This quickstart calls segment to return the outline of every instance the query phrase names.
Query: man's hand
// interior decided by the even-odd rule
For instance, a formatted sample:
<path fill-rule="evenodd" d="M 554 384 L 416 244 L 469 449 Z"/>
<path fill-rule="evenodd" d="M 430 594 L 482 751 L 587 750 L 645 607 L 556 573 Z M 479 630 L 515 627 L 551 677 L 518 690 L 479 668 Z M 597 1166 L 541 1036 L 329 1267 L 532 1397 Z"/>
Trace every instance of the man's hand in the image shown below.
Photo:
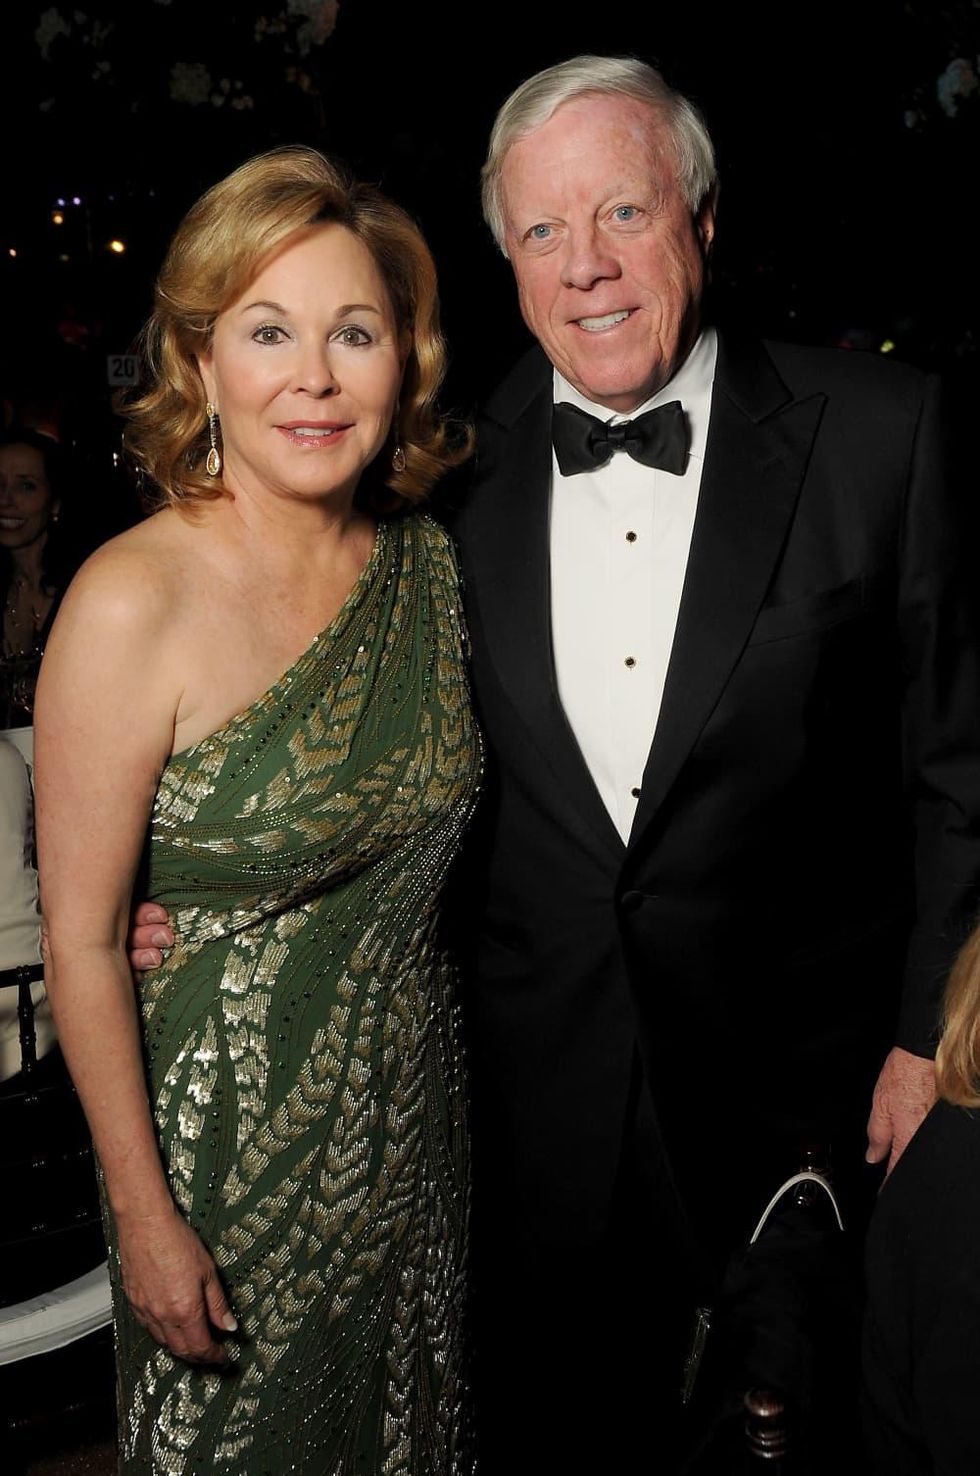
<path fill-rule="evenodd" d="M 869 1145 L 866 1157 L 868 1163 L 880 1163 L 888 1156 L 886 1175 L 890 1173 L 920 1124 L 936 1100 L 934 1062 L 895 1046 L 887 1057 L 874 1089 L 872 1108 L 867 1127 Z"/>
<path fill-rule="evenodd" d="M 127 941 L 129 960 L 132 968 L 137 972 L 159 967 L 163 960 L 161 949 L 172 947 L 175 941 L 173 932 L 169 925 L 169 914 L 160 904 L 139 903 L 134 912 Z"/>

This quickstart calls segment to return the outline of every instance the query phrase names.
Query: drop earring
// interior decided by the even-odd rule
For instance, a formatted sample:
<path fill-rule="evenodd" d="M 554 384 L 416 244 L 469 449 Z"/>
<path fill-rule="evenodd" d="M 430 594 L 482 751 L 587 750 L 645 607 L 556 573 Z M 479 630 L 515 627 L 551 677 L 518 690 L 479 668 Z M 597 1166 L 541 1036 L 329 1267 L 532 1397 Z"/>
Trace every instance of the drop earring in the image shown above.
<path fill-rule="evenodd" d="M 392 466 L 395 473 L 400 474 L 405 471 L 407 463 L 405 453 L 401 445 L 397 443 L 392 454 Z"/>
<path fill-rule="evenodd" d="M 217 445 L 217 434 L 218 418 L 217 411 L 209 400 L 206 405 L 210 446 L 206 462 L 207 474 L 212 478 L 219 475 L 222 465 L 221 455 Z"/>

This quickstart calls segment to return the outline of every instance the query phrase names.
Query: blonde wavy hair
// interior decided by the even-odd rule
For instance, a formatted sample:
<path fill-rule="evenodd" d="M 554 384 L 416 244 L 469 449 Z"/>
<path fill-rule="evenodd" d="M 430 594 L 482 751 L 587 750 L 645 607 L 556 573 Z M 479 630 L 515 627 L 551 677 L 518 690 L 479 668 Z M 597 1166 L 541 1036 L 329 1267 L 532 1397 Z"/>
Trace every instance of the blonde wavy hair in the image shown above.
<path fill-rule="evenodd" d="M 943 1015 L 943 1031 L 936 1057 L 937 1092 L 940 1096 L 953 1104 L 966 1107 L 980 1107 L 980 926 L 978 926 L 964 945 L 951 971 L 944 996 Z"/>
<path fill-rule="evenodd" d="M 154 310 L 140 338 L 145 380 L 136 397 L 120 406 L 128 422 L 125 445 L 153 487 L 146 499 L 149 506 L 191 504 L 223 495 L 222 479 L 206 475 L 208 443 L 205 392 L 196 360 L 210 345 L 215 321 L 245 290 L 269 254 L 297 231 L 321 223 L 341 224 L 367 247 L 387 287 L 399 332 L 407 332 L 411 340 L 392 438 L 404 450 L 405 469 L 394 473 L 384 451 L 365 472 L 357 495 L 376 509 L 388 511 L 423 499 L 441 474 L 471 453 L 472 431 L 439 415 L 435 400 L 447 366 L 440 326 L 435 263 L 420 231 L 408 214 L 370 185 L 353 181 L 316 150 L 298 146 L 277 149 L 249 160 L 206 192 L 189 211 L 175 234 L 156 283 Z"/>

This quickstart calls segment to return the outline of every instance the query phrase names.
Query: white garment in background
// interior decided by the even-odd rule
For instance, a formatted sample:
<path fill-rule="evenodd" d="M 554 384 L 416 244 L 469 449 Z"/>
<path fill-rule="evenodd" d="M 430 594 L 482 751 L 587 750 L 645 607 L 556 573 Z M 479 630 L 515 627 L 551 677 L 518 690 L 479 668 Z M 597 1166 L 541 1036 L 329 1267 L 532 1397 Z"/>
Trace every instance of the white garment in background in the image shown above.
<path fill-rule="evenodd" d="M 25 757 L 25 734 L 27 741 L 26 753 L 29 757 L 31 730 L 10 730 L 0 735 L 0 971 L 41 962 L 37 878 L 33 862 L 33 804 L 30 776 Z M 21 1069 L 16 988 L 0 988 L 0 1082 L 7 1079 Z M 41 980 L 30 986 L 35 1008 L 36 1051 L 39 1059 L 54 1045 L 55 1031 Z"/>

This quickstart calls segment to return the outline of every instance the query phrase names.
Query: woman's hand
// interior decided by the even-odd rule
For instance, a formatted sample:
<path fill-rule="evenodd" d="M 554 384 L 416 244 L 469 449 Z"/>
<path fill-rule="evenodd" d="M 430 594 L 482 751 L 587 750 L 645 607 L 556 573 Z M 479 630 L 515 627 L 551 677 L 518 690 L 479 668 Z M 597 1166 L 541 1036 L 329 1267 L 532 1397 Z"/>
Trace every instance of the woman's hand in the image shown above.
<path fill-rule="evenodd" d="M 174 1208 L 159 1214 L 117 1217 L 120 1257 L 124 1287 L 137 1319 L 161 1345 L 186 1362 L 221 1364 L 227 1362 L 227 1352 L 215 1336 L 215 1329 L 234 1333 L 239 1326 L 231 1311 L 215 1265 L 197 1235 Z"/>

